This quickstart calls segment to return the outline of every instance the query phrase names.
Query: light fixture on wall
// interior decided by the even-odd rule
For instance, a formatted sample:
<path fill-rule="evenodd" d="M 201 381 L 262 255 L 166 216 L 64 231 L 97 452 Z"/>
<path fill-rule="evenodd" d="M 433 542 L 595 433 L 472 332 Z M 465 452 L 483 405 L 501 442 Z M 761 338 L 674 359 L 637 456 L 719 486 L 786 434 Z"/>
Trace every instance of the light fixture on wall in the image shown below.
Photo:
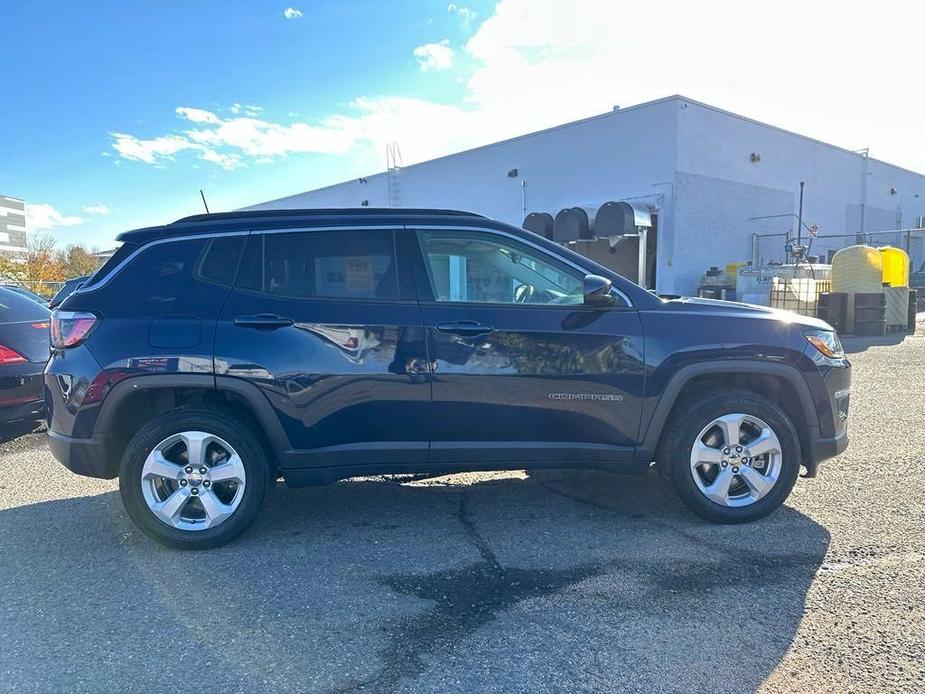
<path fill-rule="evenodd" d="M 890 192 L 891 195 L 896 195 L 898 191 L 897 190 L 895 187 L 891 187 Z"/>
<path fill-rule="evenodd" d="M 365 199 L 361 201 L 361 206 L 363 207 L 367 207 L 369 206 L 369 202 L 368 199 Z"/>
<path fill-rule="evenodd" d="M 519 172 L 517 168 L 513 168 L 508 170 L 507 175 L 508 178 L 517 178 L 519 174 Z"/>
<path fill-rule="evenodd" d="M 761 161 L 761 157 L 760 153 L 754 152 L 752 152 L 750 156 L 750 161 L 753 163 L 757 163 Z"/>

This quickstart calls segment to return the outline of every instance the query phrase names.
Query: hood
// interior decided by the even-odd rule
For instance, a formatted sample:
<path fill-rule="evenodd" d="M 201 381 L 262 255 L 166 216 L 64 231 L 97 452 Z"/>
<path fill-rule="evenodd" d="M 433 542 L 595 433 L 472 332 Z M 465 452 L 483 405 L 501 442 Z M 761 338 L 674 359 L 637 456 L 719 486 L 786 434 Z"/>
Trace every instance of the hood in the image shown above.
<path fill-rule="evenodd" d="M 752 317 L 760 319 L 773 320 L 807 328 L 835 331 L 833 327 L 824 321 L 814 317 L 809 317 L 786 310 L 744 303 L 702 298 L 683 297 L 666 301 L 656 310 L 717 315 L 726 315 L 732 317 Z"/>

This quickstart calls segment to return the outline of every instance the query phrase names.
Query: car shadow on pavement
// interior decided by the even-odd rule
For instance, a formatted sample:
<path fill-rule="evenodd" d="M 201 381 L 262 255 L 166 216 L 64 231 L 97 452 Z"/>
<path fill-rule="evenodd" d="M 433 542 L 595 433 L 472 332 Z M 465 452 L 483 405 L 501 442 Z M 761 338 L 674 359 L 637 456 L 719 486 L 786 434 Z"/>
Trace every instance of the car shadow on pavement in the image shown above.
<path fill-rule="evenodd" d="M 0 423 L 0 445 L 13 441 L 22 436 L 44 430 L 45 424 L 41 421 L 15 421 L 17 422 Z"/>
<path fill-rule="evenodd" d="M 700 521 L 681 508 L 652 473 L 639 478 L 580 471 L 544 471 L 532 473 L 489 473 L 428 479 L 412 477 L 366 478 L 319 488 L 289 489 L 280 484 L 254 527 L 234 544 L 205 552 L 176 552 L 156 545 L 130 526 L 115 492 L 0 510 L 0 584 L 5 606 L 0 611 L 0 669 L 10 689 L 161 690 L 193 673 L 209 673 L 198 689 L 232 691 L 565 691 L 753 691 L 778 665 L 796 635 L 807 593 L 828 549 L 829 535 L 823 527 L 789 507 L 749 526 L 719 526 Z"/>

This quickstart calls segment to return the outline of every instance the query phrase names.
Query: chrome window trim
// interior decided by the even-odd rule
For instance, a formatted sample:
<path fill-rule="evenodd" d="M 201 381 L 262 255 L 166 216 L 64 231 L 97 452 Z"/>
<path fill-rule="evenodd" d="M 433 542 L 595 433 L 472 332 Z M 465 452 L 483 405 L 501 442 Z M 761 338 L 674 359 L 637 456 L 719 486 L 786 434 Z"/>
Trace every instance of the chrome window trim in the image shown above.
<path fill-rule="evenodd" d="M 402 224 L 393 224 L 391 225 L 362 225 L 350 226 L 344 225 L 320 227 L 303 227 L 276 229 L 265 229 L 201 233 L 192 233 L 188 235 L 181 235 L 158 239 L 142 244 L 118 265 L 104 278 L 98 283 L 93 284 L 88 287 L 82 286 L 73 294 L 88 294 L 104 287 L 142 252 L 157 245 L 175 242 L 233 236 L 244 236 L 252 234 L 283 233 L 291 233 L 317 231 L 335 231 L 353 228 L 402 230 L 406 226 Z"/>
<path fill-rule="evenodd" d="M 553 253 L 548 249 L 520 236 L 501 230 L 479 226 L 467 225 L 449 224 L 445 225 L 404 225 L 411 230 L 461 230 L 476 231 L 485 233 L 502 235 L 529 246 L 546 255 L 553 255 L 557 260 L 578 270 L 585 275 L 592 274 L 587 269 L 569 259 Z M 634 305 L 629 296 L 613 285 L 612 290 L 622 298 L 626 305 L 613 307 L 615 309 L 633 309 Z M 505 304 L 488 304 L 480 302 L 438 302 L 442 304 L 451 303 L 477 303 L 481 305 L 492 305 L 496 306 Z M 574 309 L 577 305 L 561 305 L 561 306 Z M 557 306 L 553 304 L 545 307 Z"/>

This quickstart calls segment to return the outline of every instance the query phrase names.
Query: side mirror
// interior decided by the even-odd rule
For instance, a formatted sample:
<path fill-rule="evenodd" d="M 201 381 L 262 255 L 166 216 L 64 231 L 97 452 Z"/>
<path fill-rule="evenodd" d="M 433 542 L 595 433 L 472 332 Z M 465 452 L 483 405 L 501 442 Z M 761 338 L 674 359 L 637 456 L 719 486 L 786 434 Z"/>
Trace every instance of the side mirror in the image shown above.
<path fill-rule="evenodd" d="M 611 280 L 597 275 L 589 274 L 584 277 L 583 284 L 584 305 L 590 305 L 605 306 L 613 303 L 614 298 L 611 293 L 612 285 Z"/>

